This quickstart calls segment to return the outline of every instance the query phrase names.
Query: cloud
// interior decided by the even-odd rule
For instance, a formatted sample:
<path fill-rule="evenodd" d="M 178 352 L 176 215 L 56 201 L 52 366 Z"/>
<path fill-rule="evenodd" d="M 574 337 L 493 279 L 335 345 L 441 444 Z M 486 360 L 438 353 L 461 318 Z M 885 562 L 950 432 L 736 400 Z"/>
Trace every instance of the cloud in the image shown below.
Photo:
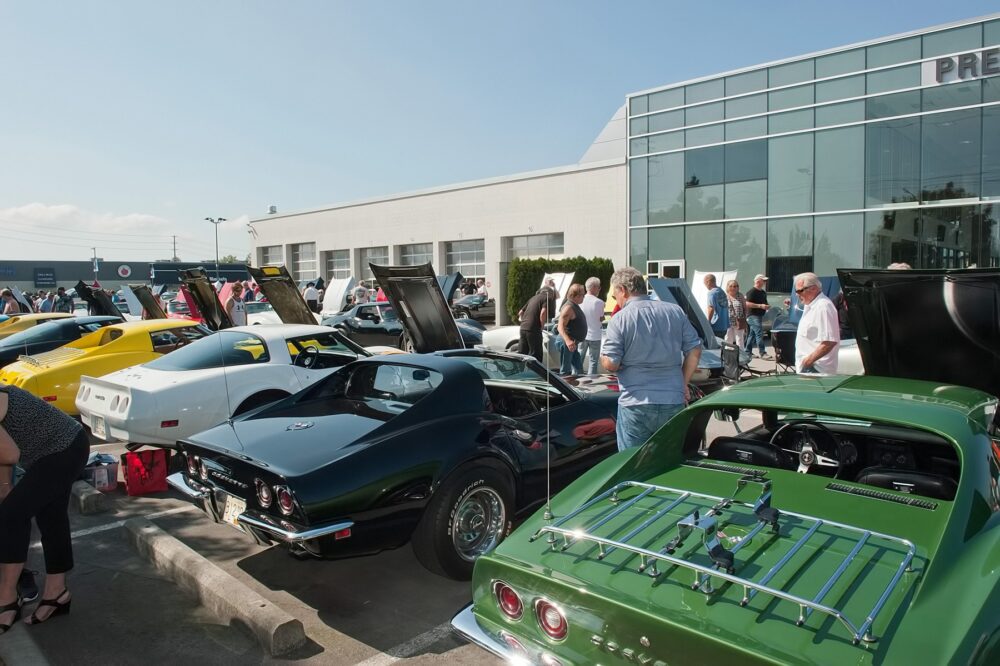
<path fill-rule="evenodd" d="M 151 228 L 170 226 L 169 221 L 156 215 L 133 213 L 121 215 L 110 213 L 99 213 L 82 209 L 76 206 L 67 204 L 50 205 L 39 203 L 32 203 L 26 205 L 4 209 L 0 209 L 0 224 L 7 226 L 12 224 L 25 227 L 29 230 L 47 231 L 53 228 L 63 231 L 70 235 L 77 232 L 114 233 L 123 233 L 148 234 Z"/>

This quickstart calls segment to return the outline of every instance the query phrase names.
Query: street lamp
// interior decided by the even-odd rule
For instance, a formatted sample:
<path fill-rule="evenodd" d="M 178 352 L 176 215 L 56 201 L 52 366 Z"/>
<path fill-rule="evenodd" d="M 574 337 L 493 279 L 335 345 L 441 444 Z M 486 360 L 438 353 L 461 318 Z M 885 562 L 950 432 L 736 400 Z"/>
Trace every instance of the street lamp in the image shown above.
<path fill-rule="evenodd" d="M 216 282 L 220 282 L 219 259 L 218 236 L 218 226 L 227 219 L 220 217 L 216 218 L 206 217 L 205 220 L 213 224 L 215 228 L 215 258 L 216 278 Z"/>

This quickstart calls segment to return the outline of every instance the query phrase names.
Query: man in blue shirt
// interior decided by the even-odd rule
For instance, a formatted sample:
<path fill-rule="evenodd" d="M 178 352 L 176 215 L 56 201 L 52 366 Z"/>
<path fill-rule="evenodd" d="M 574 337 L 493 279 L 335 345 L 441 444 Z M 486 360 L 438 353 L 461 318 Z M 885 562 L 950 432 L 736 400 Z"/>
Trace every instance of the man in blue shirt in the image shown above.
<path fill-rule="evenodd" d="M 621 309 L 609 322 L 601 353 L 601 363 L 605 370 L 617 374 L 620 391 L 617 424 L 617 439 L 619 450 L 642 445 L 664 424 L 684 407 L 689 399 L 688 385 L 697 367 L 701 352 L 701 340 L 684 311 L 677 305 L 648 298 L 644 277 L 635 268 L 618 269 L 611 277 L 612 295 Z"/>
<path fill-rule="evenodd" d="M 729 313 L 728 298 L 724 291 L 717 285 L 716 275 L 709 273 L 704 278 L 704 285 L 709 290 L 707 309 L 706 313 L 714 334 L 718 337 L 724 337 L 729 327 Z"/>

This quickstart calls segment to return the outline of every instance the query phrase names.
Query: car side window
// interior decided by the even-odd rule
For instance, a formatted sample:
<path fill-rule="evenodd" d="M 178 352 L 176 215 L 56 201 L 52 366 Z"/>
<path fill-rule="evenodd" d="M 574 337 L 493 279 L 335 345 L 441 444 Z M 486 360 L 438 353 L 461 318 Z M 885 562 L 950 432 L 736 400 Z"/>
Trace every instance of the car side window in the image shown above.
<path fill-rule="evenodd" d="M 150 333 L 153 351 L 159 353 L 167 353 L 176 349 L 185 343 L 173 332 L 168 330 Z"/>
<path fill-rule="evenodd" d="M 175 332 L 182 338 L 185 343 L 189 343 L 201 339 L 210 333 L 206 330 L 199 327 L 189 327 L 180 329 Z"/>
<path fill-rule="evenodd" d="M 99 346 L 103 346 L 120 338 L 124 333 L 121 329 L 115 328 L 110 328 L 106 330 L 101 339 Z"/>

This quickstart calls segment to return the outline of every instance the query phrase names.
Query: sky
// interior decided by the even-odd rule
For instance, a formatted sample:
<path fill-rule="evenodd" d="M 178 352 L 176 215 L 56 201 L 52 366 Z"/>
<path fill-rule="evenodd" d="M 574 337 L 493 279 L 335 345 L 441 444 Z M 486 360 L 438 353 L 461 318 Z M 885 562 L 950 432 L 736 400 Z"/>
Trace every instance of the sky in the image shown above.
<path fill-rule="evenodd" d="M 246 256 L 251 245 L 247 221 L 265 214 L 271 205 L 284 212 L 576 163 L 630 92 L 999 11 L 996 0 L 953 3 L 906 1 L 721 0 L 717 2 L 548 0 L 488 2 L 476 0 L 169 0 L 0 0 L 0 259 L 87 259 L 94 253 L 109 260 L 151 261 L 176 255 L 188 262 L 215 258 L 215 227 L 204 218 L 226 218 L 218 227 L 220 255 Z"/>

